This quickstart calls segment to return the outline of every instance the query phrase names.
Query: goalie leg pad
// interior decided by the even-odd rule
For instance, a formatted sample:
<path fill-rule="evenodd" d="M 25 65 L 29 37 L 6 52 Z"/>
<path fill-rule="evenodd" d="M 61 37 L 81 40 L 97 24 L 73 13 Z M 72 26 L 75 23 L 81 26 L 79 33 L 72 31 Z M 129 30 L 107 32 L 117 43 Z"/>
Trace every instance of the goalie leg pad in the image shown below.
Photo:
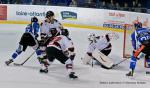
<path fill-rule="evenodd" d="M 85 54 L 84 58 L 81 58 L 81 59 L 83 63 L 83 64 L 87 64 L 90 63 L 90 62 L 92 58 L 92 57 L 87 54 Z"/>
<path fill-rule="evenodd" d="M 107 56 L 100 52 L 99 50 L 95 49 L 92 54 L 94 58 L 102 64 L 102 66 L 108 69 L 112 68 L 112 67 L 114 64 L 112 60 Z"/>

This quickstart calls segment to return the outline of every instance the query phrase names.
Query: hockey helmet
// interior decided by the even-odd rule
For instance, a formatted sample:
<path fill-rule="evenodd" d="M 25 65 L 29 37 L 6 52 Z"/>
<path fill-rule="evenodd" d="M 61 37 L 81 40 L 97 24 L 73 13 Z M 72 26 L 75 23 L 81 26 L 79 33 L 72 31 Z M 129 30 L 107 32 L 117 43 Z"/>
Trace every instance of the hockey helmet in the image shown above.
<path fill-rule="evenodd" d="M 138 22 L 134 24 L 135 29 L 142 28 L 142 23 L 140 22 Z"/>
<path fill-rule="evenodd" d="M 38 22 L 38 18 L 36 17 L 32 17 L 31 20 L 31 22 Z"/>
<path fill-rule="evenodd" d="M 46 14 L 46 18 L 53 16 L 54 16 L 54 12 L 52 11 L 47 11 Z"/>
<path fill-rule="evenodd" d="M 52 28 L 49 30 L 52 36 L 53 37 L 59 35 L 59 33 L 57 29 L 56 28 Z"/>
<path fill-rule="evenodd" d="M 96 39 L 96 35 L 94 33 L 90 33 L 88 36 L 88 40 L 91 41 L 95 41 Z"/>
<path fill-rule="evenodd" d="M 62 29 L 61 32 L 61 34 L 65 36 L 69 36 L 69 32 L 68 29 Z"/>

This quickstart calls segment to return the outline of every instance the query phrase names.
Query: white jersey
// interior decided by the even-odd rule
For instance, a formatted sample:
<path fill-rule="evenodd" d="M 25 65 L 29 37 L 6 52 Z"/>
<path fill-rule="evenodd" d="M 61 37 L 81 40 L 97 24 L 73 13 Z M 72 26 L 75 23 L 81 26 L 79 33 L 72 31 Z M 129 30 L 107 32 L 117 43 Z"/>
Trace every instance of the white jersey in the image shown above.
<path fill-rule="evenodd" d="M 66 36 L 61 35 L 54 37 L 52 40 L 52 42 L 51 40 L 47 46 L 48 47 L 54 47 L 58 49 L 63 51 L 67 50 L 67 49 L 72 47 L 72 42 L 70 42 L 68 38 Z"/>
<path fill-rule="evenodd" d="M 109 48 L 107 48 L 110 45 L 110 42 L 108 42 L 108 40 L 106 39 L 106 37 L 101 37 L 101 38 L 98 38 L 96 39 L 96 42 L 92 42 L 89 44 L 87 52 L 92 53 L 95 49 L 101 50 L 100 51 L 104 49 L 109 49 Z M 111 47 L 110 48 L 111 48 Z"/>
<path fill-rule="evenodd" d="M 51 33 L 49 32 L 51 28 L 56 28 L 58 32 L 62 32 L 61 31 L 60 27 L 61 29 L 61 23 L 58 21 L 54 19 L 54 21 L 55 22 L 51 23 L 44 21 L 41 23 L 41 28 L 40 26 L 41 33 L 47 34 L 48 35 L 52 35 L 48 33 Z"/>

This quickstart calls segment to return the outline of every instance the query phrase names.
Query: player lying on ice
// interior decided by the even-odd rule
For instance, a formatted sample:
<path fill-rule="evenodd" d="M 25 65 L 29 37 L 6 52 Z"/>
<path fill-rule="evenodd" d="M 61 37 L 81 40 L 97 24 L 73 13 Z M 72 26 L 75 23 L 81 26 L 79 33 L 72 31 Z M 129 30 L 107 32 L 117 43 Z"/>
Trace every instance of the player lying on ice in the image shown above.
<path fill-rule="evenodd" d="M 107 68 L 108 69 L 112 68 L 113 64 L 114 64 L 110 58 L 108 56 L 110 53 L 112 49 L 112 46 L 110 41 L 114 39 L 118 39 L 119 36 L 115 33 L 107 33 L 106 35 L 102 36 L 97 36 L 93 33 L 92 33 L 88 36 L 88 41 L 89 39 L 90 43 L 88 47 L 87 52 L 82 60 L 84 64 L 89 64 L 92 60 L 92 64 L 93 64 L 93 60 L 97 62 L 95 63 L 99 63 L 103 68 Z"/>
<path fill-rule="evenodd" d="M 28 46 L 30 46 L 35 50 L 38 57 L 39 59 L 41 56 L 41 54 L 39 49 L 38 48 L 39 46 L 37 38 L 38 36 L 39 29 L 39 25 L 37 17 L 33 17 L 32 19 L 31 17 L 31 23 L 27 25 L 27 28 L 26 26 L 25 31 L 22 36 L 20 40 L 19 45 L 15 52 L 14 52 L 9 60 L 5 62 L 6 65 L 10 65 L 17 57 L 19 55 L 23 52 L 21 51 L 25 51 Z"/>
<path fill-rule="evenodd" d="M 150 29 L 146 28 L 142 28 L 142 24 L 140 24 L 142 23 L 138 24 L 138 27 L 131 35 L 132 42 L 133 52 L 131 56 L 130 65 L 130 69 L 129 73 L 126 74 L 126 76 L 133 76 L 136 65 L 137 60 L 139 60 L 141 58 L 145 58 L 145 66 L 147 69 L 148 71 L 150 67 Z"/>

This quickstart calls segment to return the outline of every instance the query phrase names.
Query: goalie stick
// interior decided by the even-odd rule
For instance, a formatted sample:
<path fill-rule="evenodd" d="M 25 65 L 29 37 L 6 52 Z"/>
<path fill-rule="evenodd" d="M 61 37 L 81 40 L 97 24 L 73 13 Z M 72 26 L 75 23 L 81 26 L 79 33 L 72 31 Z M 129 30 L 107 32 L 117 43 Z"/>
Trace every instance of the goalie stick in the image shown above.
<path fill-rule="evenodd" d="M 113 68 L 117 66 L 128 59 L 130 58 L 125 58 L 127 59 L 124 59 L 113 65 L 111 68 Z"/>

